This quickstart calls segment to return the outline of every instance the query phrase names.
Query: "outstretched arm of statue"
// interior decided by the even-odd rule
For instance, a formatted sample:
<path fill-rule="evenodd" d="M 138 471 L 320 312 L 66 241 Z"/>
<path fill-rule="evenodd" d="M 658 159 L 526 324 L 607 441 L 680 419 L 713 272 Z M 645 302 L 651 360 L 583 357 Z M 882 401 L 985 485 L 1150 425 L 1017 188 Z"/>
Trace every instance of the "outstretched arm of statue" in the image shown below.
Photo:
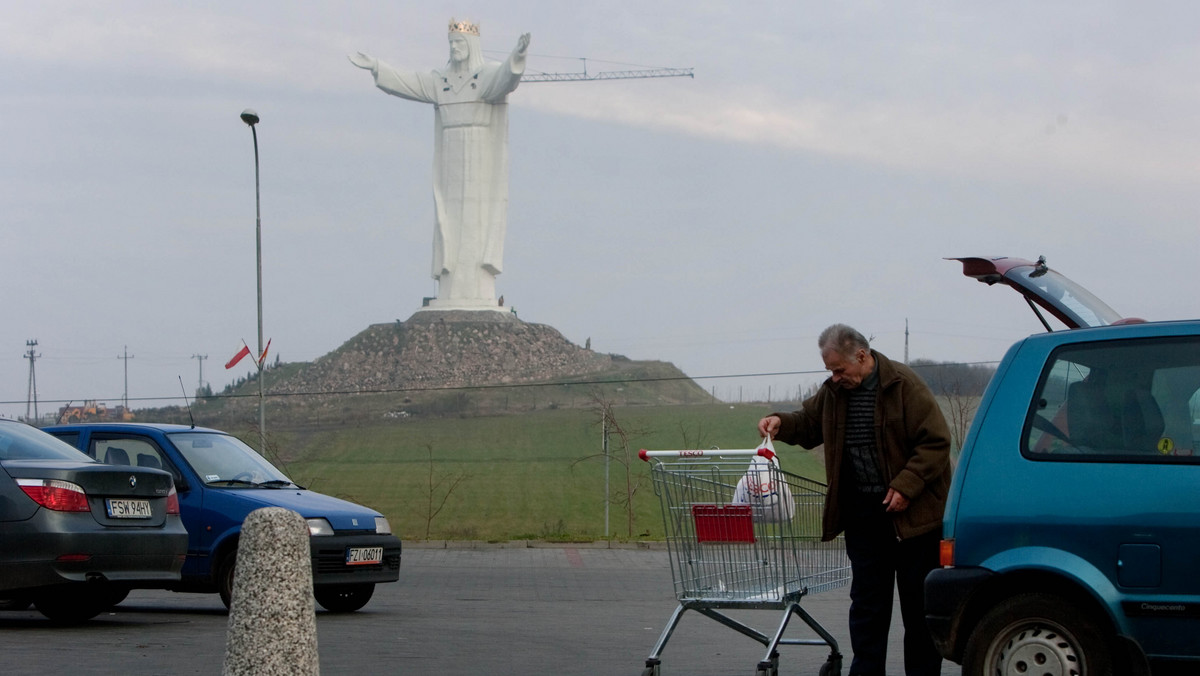
<path fill-rule="evenodd" d="M 530 33 L 525 33 L 520 36 L 511 56 L 511 61 L 514 63 L 523 63 L 527 52 L 530 41 Z"/>
<path fill-rule="evenodd" d="M 358 67 L 376 72 L 378 68 L 378 61 L 376 58 L 361 52 L 357 52 L 355 55 L 347 55 L 351 63 Z"/>

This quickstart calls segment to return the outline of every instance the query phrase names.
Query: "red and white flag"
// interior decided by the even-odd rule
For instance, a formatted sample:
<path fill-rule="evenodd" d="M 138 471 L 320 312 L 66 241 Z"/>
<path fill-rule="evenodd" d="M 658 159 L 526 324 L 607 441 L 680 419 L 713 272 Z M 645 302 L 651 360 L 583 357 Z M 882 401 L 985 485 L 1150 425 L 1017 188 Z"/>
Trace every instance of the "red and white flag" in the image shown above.
<path fill-rule="evenodd" d="M 231 369 L 240 361 L 251 353 L 250 347 L 244 344 L 242 349 L 230 360 L 225 365 L 225 369 Z"/>
<path fill-rule="evenodd" d="M 261 354 L 258 360 L 258 365 L 261 367 L 264 362 L 270 347 L 271 339 L 269 339 Z"/>

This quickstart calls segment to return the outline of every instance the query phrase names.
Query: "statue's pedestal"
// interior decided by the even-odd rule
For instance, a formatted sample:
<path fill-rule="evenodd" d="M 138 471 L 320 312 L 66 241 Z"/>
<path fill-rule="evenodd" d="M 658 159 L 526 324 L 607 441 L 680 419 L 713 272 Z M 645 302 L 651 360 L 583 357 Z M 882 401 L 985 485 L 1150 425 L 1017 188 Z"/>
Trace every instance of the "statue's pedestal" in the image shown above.
<path fill-rule="evenodd" d="M 497 299 L 450 299 L 426 298 L 422 307 L 417 311 L 454 311 L 458 310 L 471 311 L 488 311 L 506 313 L 511 313 L 513 308 L 499 305 Z"/>

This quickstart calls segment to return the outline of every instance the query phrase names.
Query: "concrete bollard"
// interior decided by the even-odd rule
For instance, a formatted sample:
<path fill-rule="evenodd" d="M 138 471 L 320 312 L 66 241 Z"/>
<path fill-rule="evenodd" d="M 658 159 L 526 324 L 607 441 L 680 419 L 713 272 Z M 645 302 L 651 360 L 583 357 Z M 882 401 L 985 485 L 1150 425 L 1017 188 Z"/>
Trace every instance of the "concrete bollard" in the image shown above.
<path fill-rule="evenodd" d="M 244 521 L 238 549 L 223 671 L 223 676 L 266 675 L 318 675 L 319 670 L 309 534 L 306 522 L 298 513 L 277 506 L 252 511 Z"/>

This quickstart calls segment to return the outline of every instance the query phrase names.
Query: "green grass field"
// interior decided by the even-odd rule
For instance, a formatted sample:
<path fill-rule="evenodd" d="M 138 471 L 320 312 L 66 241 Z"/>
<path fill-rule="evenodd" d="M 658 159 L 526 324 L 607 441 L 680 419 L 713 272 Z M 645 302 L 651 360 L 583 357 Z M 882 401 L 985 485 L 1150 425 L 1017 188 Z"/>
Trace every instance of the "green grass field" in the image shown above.
<path fill-rule="evenodd" d="M 401 539 L 509 540 L 514 539 L 605 540 L 605 482 L 599 410 L 559 408 L 505 416 L 390 420 L 324 429 L 275 427 L 271 433 L 268 455 L 296 481 L 312 489 L 368 505 L 384 513 Z M 614 418 L 628 436 L 628 456 L 618 434 L 610 434 L 610 534 L 615 540 L 660 539 L 664 536 L 659 503 L 650 481 L 649 465 L 636 457 L 638 449 L 750 448 L 757 444 L 756 422 L 770 409 L 753 405 L 714 404 L 686 406 L 639 406 L 614 409 Z M 822 480 L 825 471 L 815 455 L 798 448 L 779 446 L 784 470 Z M 626 519 L 627 486 L 633 486 L 632 525 Z"/>

